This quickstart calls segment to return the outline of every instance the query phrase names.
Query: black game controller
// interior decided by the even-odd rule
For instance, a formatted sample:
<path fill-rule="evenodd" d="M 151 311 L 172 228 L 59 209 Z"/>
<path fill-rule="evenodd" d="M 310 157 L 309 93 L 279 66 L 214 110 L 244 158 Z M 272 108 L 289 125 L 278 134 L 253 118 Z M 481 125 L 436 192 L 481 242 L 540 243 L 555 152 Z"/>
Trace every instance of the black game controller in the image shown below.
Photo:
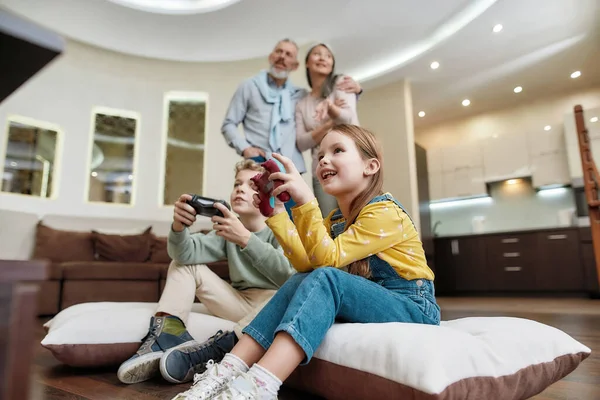
<path fill-rule="evenodd" d="M 222 200 L 217 200 L 209 198 L 191 194 L 192 198 L 191 200 L 186 201 L 186 203 L 193 207 L 197 214 L 208 217 L 218 216 L 222 217 L 224 216 L 222 212 L 214 206 L 214 203 L 220 203 L 224 205 L 228 210 L 232 210 L 230 206 L 226 201 Z"/>

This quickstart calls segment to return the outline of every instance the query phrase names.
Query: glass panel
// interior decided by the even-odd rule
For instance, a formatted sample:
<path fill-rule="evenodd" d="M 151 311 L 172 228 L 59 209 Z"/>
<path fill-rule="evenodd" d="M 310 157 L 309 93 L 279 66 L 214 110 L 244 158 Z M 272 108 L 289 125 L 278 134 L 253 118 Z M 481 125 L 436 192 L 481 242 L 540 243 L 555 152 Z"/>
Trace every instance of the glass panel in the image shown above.
<path fill-rule="evenodd" d="M 123 204 L 132 204 L 132 200 L 134 172 L 134 155 L 137 127 L 137 119 L 133 117 L 100 112 L 94 112 L 94 119 L 93 144 L 91 157 L 88 196 L 88 200 L 92 202 L 101 202 Z"/>
<path fill-rule="evenodd" d="M 34 123 L 26 123 L 10 119 L 8 125 L 6 153 L 2 178 L 2 192 L 16 193 L 46 198 L 55 197 L 57 190 L 54 186 L 55 178 L 55 160 L 57 152 L 58 133 L 56 129 L 47 129 Z"/>
<path fill-rule="evenodd" d="M 206 103 L 205 98 L 180 100 L 171 98 L 168 102 L 168 114 L 167 139 L 164 184 L 163 205 L 172 205 L 182 193 L 203 194 L 203 178 L 206 108 Z"/>

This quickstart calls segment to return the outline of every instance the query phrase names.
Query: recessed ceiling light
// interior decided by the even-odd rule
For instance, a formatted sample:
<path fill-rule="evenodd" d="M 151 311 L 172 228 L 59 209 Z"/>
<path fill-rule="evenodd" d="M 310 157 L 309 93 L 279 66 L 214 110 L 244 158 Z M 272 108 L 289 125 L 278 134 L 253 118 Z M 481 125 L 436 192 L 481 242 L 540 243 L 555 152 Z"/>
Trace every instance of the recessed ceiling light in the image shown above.
<path fill-rule="evenodd" d="M 427 114 L 423 111 L 420 111 L 418 114 L 418 116 L 422 118 L 423 117 Z"/>
<path fill-rule="evenodd" d="M 581 72 L 580 71 L 576 71 L 571 74 L 571 78 L 575 79 L 576 78 L 580 77 L 581 76 Z"/>
<path fill-rule="evenodd" d="M 133 175 L 129 174 L 131 175 L 128 175 L 128 179 L 131 180 L 133 179 Z"/>
<path fill-rule="evenodd" d="M 591 119 L 590 117 L 590 122 L 594 123 L 597 122 L 598 122 L 599 118 L 597 117 L 592 117 Z"/>
<path fill-rule="evenodd" d="M 230 6 L 241 0 L 108 0 L 114 3 L 134 9 L 148 12 L 164 14 L 192 14 L 213 12 Z"/>
<path fill-rule="evenodd" d="M 551 126 L 549 125 L 548 125 L 544 127 L 544 130 L 547 131 L 551 130 Z"/>
<path fill-rule="evenodd" d="M 18 165 L 17 162 L 12 161 L 10 164 L 12 167 L 16 167 Z"/>
<path fill-rule="evenodd" d="M 435 70 L 435 69 L 439 68 L 440 65 L 439 62 L 435 61 L 430 64 L 430 68 Z"/>
<path fill-rule="evenodd" d="M 493 28 L 493 32 L 496 33 L 500 32 L 501 30 L 502 32 L 503 26 L 500 24 L 496 24 Z"/>
<path fill-rule="evenodd" d="M 98 175 L 96 171 L 93 171 L 91 174 L 92 177 L 97 177 L 97 175 Z"/>
<path fill-rule="evenodd" d="M 462 101 L 462 105 L 465 106 L 465 107 L 470 105 L 470 103 L 471 103 L 469 99 L 466 99 Z"/>
<path fill-rule="evenodd" d="M 523 88 L 520 86 L 518 86 L 514 88 L 514 93 L 518 93 L 522 92 Z"/>
<path fill-rule="evenodd" d="M 519 181 L 516 179 L 510 179 L 506 181 L 507 184 L 512 185 L 517 183 Z"/>

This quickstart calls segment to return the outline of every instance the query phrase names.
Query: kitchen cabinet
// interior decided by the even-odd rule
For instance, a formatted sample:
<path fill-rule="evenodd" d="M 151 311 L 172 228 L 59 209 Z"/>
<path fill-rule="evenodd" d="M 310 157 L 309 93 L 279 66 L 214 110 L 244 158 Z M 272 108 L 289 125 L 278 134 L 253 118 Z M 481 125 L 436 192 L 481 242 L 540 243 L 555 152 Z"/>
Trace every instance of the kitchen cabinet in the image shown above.
<path fill-rule="evenodd" d="M 595 269 L 586 264 L 593 263 L 593 254 L 582 253 L 582 249 L 577 228 L 562 228 L 517 232 L 497 233 L 435 239 L 436 286 L 441 286 L 441 294 L 488 292 L 584 292 L 592 290 L 589 275 L 595 273 Z"/>
<path fill-rule="evenodd" d="M 442 164 L 442 159 L 443 149 L 438 148 L 426 149 L 427 165 L 428 173 L 439 173 L 443 171 Z"/>
<path fill-rule="evenodd" d="M 536 188 L 552 185 L 565 185 L 570 183 L 571 179 L 569 173 L 569 168 L 567 158 L 567 154 L 563 151 L 553 153 L 549 153 L 532 157 L 531 167 L 532 171 L 532 185 Z"/>
<path fill-rule="evenodd" d="M 468 291 L 477 292 L 488 290 L 489 280 L 487 279 L 485 246 L 481 246 L 481 239 L 476 236 L 468 237 L 444 239 L 435 239 L 436 290 L 441 293 L 447 293 Z"/>
<path fill-rule="evenodd" d="M 428 176 L 429 192 L 429 197 L 431 201 L 434 201 L 444 199 L 443 175 L 441 171 L 436 172 L 429 172 Z"/>
<path fill-rule="evenodd" d="M 581 259 L 583 266 L 585 287 L 588 292 L 593 293 L 596 297 L 600 298 L 600 287 L 597 270 L 590 227 L 579 228 L 580 251 Z"/>
<path fill-rule="evenodd" d="M 485 245 L 487 252 L 487 268 L 489 272 L 488 278 L 490 279 L 490 289 L 500 291 L 524 291 L 533 289 L 535 286 L 536 274 L 536 239 L 537 237 L 535 233 L 525 234 L 494 235 L 485 238 Z"/>
<path fill-rule="evenodd" d="M 483 178 L 483 169 L 480 167 L 473 167 L 469 168 L 465 168 L 443 173 L 442 180 L 443 198 L 463 198 L 479 196 L 487 193 L 487 188 Z"/>
<path fill-rule="evenodd" d="M 564 143 L 566 150 L 570 176 L 572 182 L 576 184 L 582 184 L 583 172 L 582 173 L 581 159 L 577 132 L 573 113 L 572 111 L 564 115 Z M 600 118 L 600 108 L 584 109 L 584 120 L 588 133 L 592 155 L 597 164 L 600 165 L 600 121 L 591 123 L 590 118 L 595 116 Z"/>
<path fill-rule="evenodd" d="M 564 152 L 565 145 L 564 140 L 563 130 L 557 128 L 549 131 L 540 130 L 536 132 L 527 134 L 529 154 L 531 158 L 562 152 Z"/>
<path fill-rule="evenodd" d="M 447 147 L 441 152 L 442 160 L 442 172 L 449 172 L 473 168 L 479 168 L 483 166 L 483 163 L 481 147 L 479 143 L 460 143 L 462 144 Z"/>
<path fill-rule="evenodd" d="M 531 175 L 530 160 L 526 135 L 512 134 L 493 138 L 484 139 L 482 148 L 483 152 L 484 176 L 485 180 L 489 182 L 521 177 L 527 176 Z"/>
<path fill-rule="evenodd" d="M 537 277 L 536 288 L 540 290 L 573 291 L 583 290 L 585 288 L 584 277 L 584 267 L 581 262 L 579 251 L 579 238 L 577 230 L 573 229 L 548 232 L 541 232 L 537 234 L 537 245 L 538 249 L 537 266 Z"/>
<path fill-rule="evenodd" d="M 430 200 L 438 200 L 454 198 L 465 198 L 479 196 L 488 192 L 483 177 L 483 165 L 481 153 L 481 149 L 478 143 L 468 143 L 441 149 L 432 149 L 427 151 L 429 185 L 430 195 Z"/>
<path fill-rule="evenodd" d="M 571 183 L 567 153 L 565 146 L 564 137 L 562 129 L 557 128 L 549 131 L 540 130 L 540 131 L 527 135 L 532 177 L 532 183 L 535 188 L 552 185 L 563 185 Z"/>

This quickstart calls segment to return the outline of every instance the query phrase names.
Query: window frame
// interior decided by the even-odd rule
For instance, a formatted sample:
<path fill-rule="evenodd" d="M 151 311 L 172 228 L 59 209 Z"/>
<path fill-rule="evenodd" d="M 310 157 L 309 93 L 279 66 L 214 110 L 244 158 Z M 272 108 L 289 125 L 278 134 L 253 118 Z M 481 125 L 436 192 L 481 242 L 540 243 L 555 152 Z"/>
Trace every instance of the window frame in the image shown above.
<path fill-rule="evenodd" d="M 202 166 L 202 186 L 201 193 L 195 193 L 203 197 L 206 189 L 206 180 L 207 176 L 206 169 L 206 153 L 208 146 L 208 141 L 207 129 L 209 122 L 209 96 L 208 92 L 198 91 L 170 91 L 164 93 L 163 100 L 163 124 L 161 134 L 161 144 L 160 153 L 162 157 L 162 162 L 160 166 L 159 176 L 158 204 L 160 208 L 174 209 L 174 204 L 164 204 L 165 179 L 167 155 L 169 120 L 169 106 L 171 101 L 194 101 L 203 102 L 205 106 L 204 139 L 203 150 L 204 154 Z"/>
<path fill-rule="evenodd" d="M 62 128 L 58 124 L 29 117 L 18 114 L 10 114 L 6 116 L 5 129 L 5 138 L 0 145 L 0 177 L 4 178 L 5 166 L 8 146 L 10 125 L 14 122 L 56 132 L 56 141 L 54 153 L 54 164 L 52 172 L 53 177 L 50 191 L 51 195 L 45 197 L 19 193 L 0 191 L 0 195 L 19 196 L 46 201 L 53 201 L 58 199 L 61 186 L 60 183 L 61 179 L 64 133 Z"/>
<path fill-rule="evenodd" d="M 140 144 L 138 140 L 140 136 L 141 122 L 141 113 L 137 111 L 116 108 L 105 106 L 92 106 L 90 116 L 90 128 L 88 136 L 88 146 L 86 158 L 85 171 L 86 176 L 85 181 L 83 194 L 84 198 L 84 204 L 117 207 L 135 207 L 137 198 L 137 193 L 139 173 L 139 150 Z M 120 203 L 97 201 L 93 201 L 89 200 L 89 195 L 91 176 L 91 172 L 90 168 L 92 159 L 93 150 L 93 146 L 95 142 L 95 126 L 96 114 L 101 114 L 125 118 L 136 119 L 136 124 L 134 134 L 134 146 L 132 179 L 130 199 L 130 203 Z"/>

